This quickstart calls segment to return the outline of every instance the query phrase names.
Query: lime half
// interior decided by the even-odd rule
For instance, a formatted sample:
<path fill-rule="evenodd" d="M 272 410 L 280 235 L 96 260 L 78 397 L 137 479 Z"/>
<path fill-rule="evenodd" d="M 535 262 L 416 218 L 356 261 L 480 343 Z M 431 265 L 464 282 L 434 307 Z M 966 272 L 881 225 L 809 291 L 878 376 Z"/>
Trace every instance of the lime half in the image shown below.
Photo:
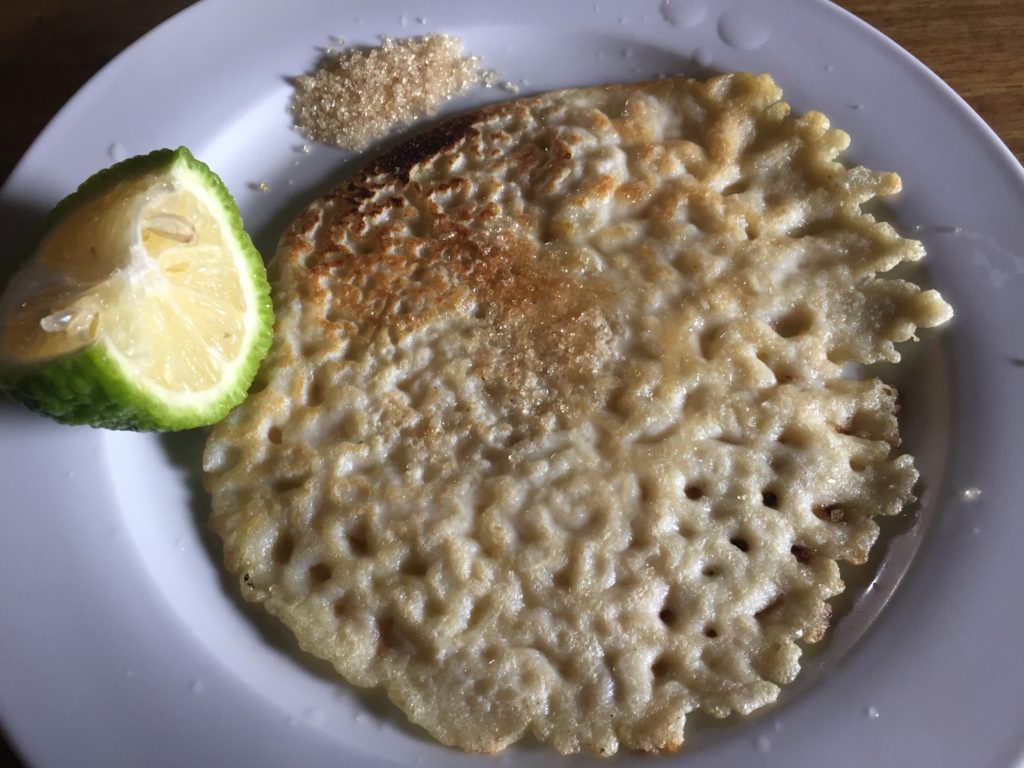
<path fill-rule="evenodd" d="M 271 341 L 273 316 L 263 261 L 245 231 L 236 205 L 221 179 L 183 147 L 128 159 L 91 177 L 52 211 L 43 237 L 29 261 L 14 275 L 0 300 L 0 386 L 33 409 L 64 422 L 117 429 L 176 430 L 215 423 L 242 400 Z"/>

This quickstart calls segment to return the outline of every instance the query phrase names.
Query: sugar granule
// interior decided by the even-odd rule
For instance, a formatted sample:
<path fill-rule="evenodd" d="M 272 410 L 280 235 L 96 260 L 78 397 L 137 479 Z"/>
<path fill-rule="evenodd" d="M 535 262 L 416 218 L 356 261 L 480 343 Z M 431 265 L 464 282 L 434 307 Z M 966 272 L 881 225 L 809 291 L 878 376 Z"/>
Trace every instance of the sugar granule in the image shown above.
<path fill-rule="evenodd" d="M 474 84 L 493 86 L 497 80 L 493 73 L 481 69 L 479 56 L 463 56 L 461 40 L 448 35 L 434 34 L 402 39 L 383 38 L 380 46 L 327 53 L 314 73 L 297 77 L 291 109 L 297 128 L 306 138 L 352 150 L 360 149 L 395 128 L 409 124 L 422 116 L 435 114 L 445 102 L 465 92 Z"/>

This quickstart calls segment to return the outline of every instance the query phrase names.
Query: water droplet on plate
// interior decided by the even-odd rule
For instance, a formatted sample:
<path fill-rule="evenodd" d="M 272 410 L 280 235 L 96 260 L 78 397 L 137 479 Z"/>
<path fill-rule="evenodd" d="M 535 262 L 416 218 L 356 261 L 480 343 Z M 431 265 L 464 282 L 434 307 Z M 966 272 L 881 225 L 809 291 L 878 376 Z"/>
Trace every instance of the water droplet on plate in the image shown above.
<path fill-rule="evenodd" d="M 964 500 L 969 502 L 977 500 L 981 496 L 982 492 L 980 488 L 975 487 L 971 487 L 966 489 L 962 492 L 962 496 Z"/>
<path fill-rule="evenodd" d="M 66 478 L 71 479 L 75 477 L 75 472 L 70 470 L 65 473 Z"/>
<path fill-rule="evenodd" d="M 108 155 L 110 159 L 116 162 L 119 162 L 127 158 L 127 150 L 120 142 L 116 141 L 109 145 L 108 150 Z"/>
<path fill-rule="evenodd" d="M 190 693 L 198 695 L 202 692 L 205 686 L 203 680 L 197 679 L 190 682 L 188 686 Z"/>
<path fill-rule="evenodd" d="M 751 14 L 741 11 L 730 10 L 723 13 L 718 22 L 718 33 L 723 42 L 731 47 L 742 50 L 753 50 L 759 48 L 769 39 L 770 29 L 766 24 Z"/>
<path fill-rule="evenodd" d="M 627 59 L 631 59 L 635 56 L 635 51 L 630 46 L 622 50 L 622 56 Z"/>
<path fill-rule="evenodd" d="M 770 738 L 766 735 L 762 734 L 757 737 L 755 741 L 755 745 L 758 751 L 763 754 L 770 752 L 772 745 Z"/>
<path fill-rule="evenodd" d="M 425 17 L 416 17 L 416 22 L 422 25 L 424 25 L 428 23 L 428 19 Z"/>
<path fill-rule="evenodd" d="M 857 103 L 855 103 L 850 105 L 851 109 L 859 111 L 864 109 L 865 108 L 863 104 Z"/>
<path fill-rule="evenodd" d="M 671 25 L 686 28 L 691 28 L 695 27 L 704 21 L 707 15 L 707 8 L 701 0 L 662 0 L 660 7 L 660 12 L 663 19 Z"/>
<path fill-rule="evenodd" d="M 706 68 L 711 66 L 713 62 L 713 57 L 710 50 L 704 47 L 700 47 L 695 52 L 693 56 L 693 61 L 698 65 Z"/>
<path fill-rule="evenodd" d="M 782 721 L 776 719 L 773 723 L 773 729 L 776 733 L 780 733 L 783 729 Z"/>
<path fill-rule="evenodd" d="M 835 71 L 835 66 L 831 64 L 826 64 L 823 68 L 825 72 L 830 73 Z"/>
<path fill-rule="evenodd" d="M 405 27 L 409 26 L 410 20 L 408 14 L 402 14 L 400 18 L 400 26 Z"/>
<path fill-rule="evenodd" d="M 326 720 L 325 714 L 319 709 L 314 707 L 306 710 L 303 714 L 304 718 L 309 722 L 315 725 L 323 724 Z"/>
<path fill-rule="evenodd" d="M 872 706 L 865 707 L 865 715 L 870 719 L 877 719 L 880 717 L 880 713 L 876 707 Z"/>

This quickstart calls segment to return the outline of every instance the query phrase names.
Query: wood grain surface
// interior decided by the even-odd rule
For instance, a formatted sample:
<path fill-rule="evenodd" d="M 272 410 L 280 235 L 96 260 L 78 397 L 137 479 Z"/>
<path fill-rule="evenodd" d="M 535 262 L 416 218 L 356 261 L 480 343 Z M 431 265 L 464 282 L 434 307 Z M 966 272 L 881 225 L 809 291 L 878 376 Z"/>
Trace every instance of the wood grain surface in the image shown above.
<path fill-rule="evenodd" d="M 3 0 L 0 4 L 0 106 L 0 179 L 6 179 L 23 153 L 61 106 L 94 74 L 116 54 L 154 26 L 190 4 L 187 0 Z M 1021 161 L 1024 156 L 1024 0 L 841 0 L 840 5 L 867 21 L 915 55 L 954 88 L 987 121 Z M 14 758 L 0 744 L 0 765 L 14 764 Z"/>

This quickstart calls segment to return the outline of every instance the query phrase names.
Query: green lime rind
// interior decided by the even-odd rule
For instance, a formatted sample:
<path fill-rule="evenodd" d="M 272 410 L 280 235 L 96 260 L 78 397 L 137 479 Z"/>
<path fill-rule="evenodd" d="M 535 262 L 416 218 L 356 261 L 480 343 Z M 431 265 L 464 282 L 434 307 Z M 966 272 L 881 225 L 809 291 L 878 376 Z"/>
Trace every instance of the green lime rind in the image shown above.
<path fill-rule="evenodd" d="M 217 199 L 245 262 L 255 304 L 255 324 L 245 359 L 235 368 L 232 381 L 223 383 L 214 400 L 199 406 L 174 403 L 135 383 L 108 351 L 102 340 L 87 347 L 49 361 L 27 365 L 0 361 L 0 388 L 31 409 L 62 423 L 120 430 L 145 431 L 175 431 L 210 425 L 217 422 L 244 399 L 263 359 L 269 350 L 273 332 L 273 308 L 263 260 L 245 230 L 236 203 L 221 178 L 183 146 L 175 150 L 163 149 L 128 159 L 96 173 L 55 206 L 46 219 L 44 231 L 48 232 L 78 205 L 100 194 L 125 179 L 151 172 L 163 172 L 178 162 L 201 178 L 204 185 Z"/>
<path fill-rule="evenodd" d="M 3 389 L 30 409 L 65 424 L 82 425 L 118 430 L 145 431 L 163 431 L 180 430 L 215 423 L 245 396 L 246 387 L 240 381 L 211 407 L 189 411 L 172 408 L 131 384 L 101 344 L 95 344 L 76 353 L 56 359 L 35 367 L 19 376 L 14 371 L 12 378 L 2 382 Z"/>
<path fill-rule="evenodd" d="M 238 370 L 233 382 L 222 390 L 213 403 L 199 407 L 174 406 L 133 384 L 100 342 L 77 352 L 27 369 L 9 368 L 0 371 L 0 388 L 30 409 L 62 423 L 118 430 L 145 431 L 176 431 L 211 425 L 225 417 L 230 410 L 243 401 L 263 359 L 270 347 L 272 323 L 269 312 L 260 312 L 266 318 L 245 361 Z"/>

